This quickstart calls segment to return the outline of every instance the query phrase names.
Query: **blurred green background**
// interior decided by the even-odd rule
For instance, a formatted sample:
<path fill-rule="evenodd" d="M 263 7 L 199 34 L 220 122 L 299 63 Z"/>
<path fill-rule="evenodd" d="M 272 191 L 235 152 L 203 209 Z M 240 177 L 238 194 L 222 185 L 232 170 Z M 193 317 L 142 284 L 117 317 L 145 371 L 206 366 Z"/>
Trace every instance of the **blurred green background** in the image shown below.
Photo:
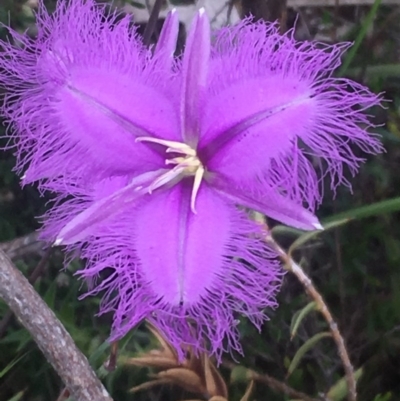
<path fill-rule="evenodd" d="M 385 92 L 385 109 L 372 110 L 387 153 L 369 158 L 358 176 L 353 181 L 353 193 L 341 188 L 334 199 L 327 186 L 325 200 L 318 213 L 323 222 L 347 221 L 298 246 L 294 254 L 324 296 L 335 317 L 346 342 L 354 367 L 363 369 L 358 388 L 360 401 L 400 401 L 400 173 L 400 2 L 365 4 L 361 0 L 350 6 L 316 7 L 314 1 L 296 9 L 286 7 L 284 1 L 242 1 L 230 5 L 242 15 L 251 13 L 257 17 L 271 20 L 280 19 L 283 27 L 291 28 L 297 17 L 296 34 L 299 39 L 328 41 L 353 40 L 356 46 L 345 55 L 343 66 L 337 74 L 350 77 L 368 85 L 376 92 Z M 12 170 L 15 161 L 11 152 L 0 152 L 0 248 L 8 252 L 20 270 L 29 277 L 36 268 L 35 288 L 55 312 L 103 380 L 115 400 L 167 400 L 204 399 L 176 387 L 167 385 L 132 394 L 127 390 L 146 381 L 151 370 L 125 365 L 124 360 L 158 345 L 143 326 L 133 330 L 120 344 L 121 361 L 114 372 L 108 372 L 103 365 L 111 352 L 106 341 L 110 326 L 111 316 L 95 317 L 99 302 L 98 298 L 76 299 L 85 289 L 72 275 L 82 262 L 76 261 L 63 270 L 63 254 L 58 248 L 45 252 L 33 233 L 39 227 L 36 218 L 46 209 L 46 196 L 41 197 L 34 187 L 20 188 L 18 179 Z M 319 314 L 311 308 L 304 310 L 310 301 L 296 278 L 288 274 L 279 297 L 279 306 L 260 334 L 244 320 L 240 325 L 245 357 L 237 356 L 236 368 L 223 366 L 218 368 L 229 385 L 230 401 L 240 400 L 248 383 L 242 367 L 250 368 L 261 374 L 267 374 L 311 397 L 334 401 L 345 399 L 342 383 L 343 369 L 334 344 L 329 337 L 315 341 L 315 335 L 329 329 Z M 5 304 L 0 301 L 0 401 L 56 401 L 63 389 L 61 381 L 39 351 L 28 333 L 9 313 Z M 35 1 L 1 0 L 0 5 L 0 21 L 20 31 L 34 32 L 34 15 Z M 262 382 L 256 384 L 251 399 L 274 401 L 291 399 Z M 276 239 L 287 248 L 300 234 L 278 226 L 273 229 Z M 308 311 L 299 323 L 296 335 L 291 340 L 291 329 L 301 310 Z M 136 1 L 132 6 L 142 10 L 149 5 L 144 1 Z M 6 40 L 8 31 L 0 25 L 0 37 Z M 125 1 L 113 1 L 113 7 L 125 6 Z M 54 10 L 54 1 L 46 0 L 45 5 Z"/>

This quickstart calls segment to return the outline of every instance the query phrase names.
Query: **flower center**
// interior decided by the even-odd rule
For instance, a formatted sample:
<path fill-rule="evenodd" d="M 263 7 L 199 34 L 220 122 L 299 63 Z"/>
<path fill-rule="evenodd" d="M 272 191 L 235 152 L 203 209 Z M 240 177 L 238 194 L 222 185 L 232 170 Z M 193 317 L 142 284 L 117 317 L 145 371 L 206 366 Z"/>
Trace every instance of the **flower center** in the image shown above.
<path fill-rule="evenodd" d="M 151 137 L 138 137 L 135 141 L 142 142 L 152 142 L 167 147 L 166 153 L 172 153 L 181 155 L 182 156 L 173 157 L 165 160 L 166 165 L 176 165 L 174 167 L 153 181 L 148 188 L 149 193 L 158 188 L 168 183 L 177 178 L 181 178 L 189 176 L 194 176 L 194 181 L 191 196 L 191 200 L 190 205 L 192 212 L 196 214 L 195 204 L 197 195 L 205 172 L 205 169 L 197 154 L 196 150 L 184 143 L 159 139 Z"/>

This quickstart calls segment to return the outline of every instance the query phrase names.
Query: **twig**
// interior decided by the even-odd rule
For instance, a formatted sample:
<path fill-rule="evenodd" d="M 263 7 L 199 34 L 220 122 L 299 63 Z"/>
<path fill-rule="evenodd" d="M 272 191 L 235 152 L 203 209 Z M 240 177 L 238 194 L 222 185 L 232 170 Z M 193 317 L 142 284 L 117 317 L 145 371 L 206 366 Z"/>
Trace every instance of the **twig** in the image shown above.
<path fill-rule="evenodd" d="M 347 386 L 348 384 L 348 397 L 349 401 L 356 401 L 357 397 L 356 388 L 356 381 L 354 375 L 354 371 L 343 338 L 333 317 L 320 293 L 317 290 L 310 279 L 299 265 L 277 244 L 270 234 L 266 240 L 278 253 L 284 264 L 286 269 L 294 274 L 299 280 L 310 297 L 316 302 L 318 310 L 322 314 L 329 326 L 330 331 L 338 349 L 339 356 L 342 362 L 345 371 Z"/>
<path fill-rule="evenodd" d="M 7 242 L 0 243 L 0 250 L 6 253 L 9 258 L 13 260 L 18 259 L 35 254 L 42 253 L 45 246 L 45 242 L 38 240 L 38 233 L 34 232 Z"/>
<path fill-rule="evenodd" d="M 29 276 L 28 281 L 32 284 L 34 284 L 38 278 L 42 275 L 45 270 L 48 260 L 51 254 L 53 249 L 52 247 L 48 247 L 45 251 L 45 252 L 41 259 Z"/>
<path fill-rule="evenodd" d="M 156 0 L 154 4 L 144 31 L 143 36 L 143 44 L 148 47 L 151 43 L 151 39 L 155 29 L 160 12 L 163 1 L 164 0 Z"/>
<path fill-rule="evenodd" d="M 30 333 L 37 344 L 47 359 L 57 372 L 76 401 L 113 401 L 90 366 L 86 358 L 79 350 L 68 333 L 50 309 L 35 291 L 28 281 L 4 253 L 0 251 L 0 295 Z"/>
<path fill-rule="evenodd" d="M 52 250 L 50 246 L 46 251 L 37 265 L 30 275 L 28 279 L 29 283 L 34 284 L 38 278 L 42 275 L 46 267 L 48 259 Z M 0 322 L 0 338 L 2 338 L 6 332 L 9 325 L 12 320 L 13 312 L 9 309 L 4 315 Z"/>
<path fill-rule="evenodd" d="M 269 387 L 276 392 L 282 393 L 290 397 L 298 400 L 307 401 L 318 401 L 318 399 L 313 398 L 304 393 L 296 390 L 290 387 L 285 383 L 278 380 L 266 374 L 260 374 L 250 369 L 246 368 L 245 375 L 246 379 L 250 381 L 253 380 L 257 382 L 265 383 Z M 238 366 L 233 363 L 228 361 L 224 361 L 222 365 L 232 370 Z"/>

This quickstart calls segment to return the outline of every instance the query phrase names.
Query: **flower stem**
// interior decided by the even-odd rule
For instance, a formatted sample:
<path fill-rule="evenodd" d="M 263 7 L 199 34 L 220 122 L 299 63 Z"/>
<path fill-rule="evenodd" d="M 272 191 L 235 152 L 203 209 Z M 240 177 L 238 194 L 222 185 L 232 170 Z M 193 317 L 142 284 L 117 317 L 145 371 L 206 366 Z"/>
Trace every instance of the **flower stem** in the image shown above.
<path fill-rule="evenodd" d="M 323 298 L 314 285 L 311 280 L 304 271 L 299 264 L 296 263 L 280 246 L 270 235 L 265 239 L 278 253 L 285 266 L 286 269 L 295 275 L 303 286 L 308 295 L 316 302 L 317 308 L 328 324 L 330 331 L 338 349 L 338 353 L 343 365 L 345 372 L 348 389 L 348 401 L 356 401 L 357 397 L 356 388 L 356 382 L 354 374 L 354 370 L 352 365 L 342 336 L 334 319 Z"/>

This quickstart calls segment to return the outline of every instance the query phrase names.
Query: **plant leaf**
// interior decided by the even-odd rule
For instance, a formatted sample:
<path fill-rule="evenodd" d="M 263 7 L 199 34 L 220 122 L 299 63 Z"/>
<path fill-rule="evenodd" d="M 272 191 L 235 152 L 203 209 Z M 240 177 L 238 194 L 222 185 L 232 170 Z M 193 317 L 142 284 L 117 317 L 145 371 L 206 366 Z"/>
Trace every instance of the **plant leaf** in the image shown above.
<path fill-rule="evenodd" d="M 1 371 L 0 372 L 0 378 L 3 378 L 14 366 L 24 358 L 27 354 L 25 354 L 21 356 L 17 358 L 16 358 L 12 361 Z"/>
<path fill-rule="evenodd" d="M 348 210 L 329 217 L 323 220 L 324 231 L 317 230 L 304 233 L 293 242 L 288 251 L 290 256 L 295 250 L 309 241 L 322 233 L 345 224 L 356 219 L 361 219 L 387 213 L 391 213 L 400 211 L 400 197 L 390 199 L 364 206 Z M 276 232 L 280 232 L 284 230 L 279 230 Z"/>
<path fill-rule="evenodd" d="M 288 370 L 287 377 L 289 377 L 297 367 L 303 357 L 317 342 L 326 337 L 331 337 L 331 333 L 329 332 L 322 332 L 315 335 L 306 341 L 298 350 L 292 360 L 289 366 Z"/>
<path fill-rule="evenodd" d="M 100 359 L 110 347 L 110 343 L 108 341 L 104 341 L 90 356 L 89 358 L 89 362 L 92 367 L 95 367 Z"/>
<path fill-rule="evenodd" d="M 324 220 L 322 223 L 331 224 L 335 221 L 343 219 L 347 219 L 348 222 L 354 219 L 361 219 L 382 214 L 387 213 L 391 213 L 395 212 L 400 211 L 400 197 L 390 199 L 368 205 L 348 210 L 349 211 L 342 212 L 332 216 Z"/>
<path fill-rule="evenodd" d="M 241 399 L 240 401 L 249 401 L 249 398 L 253 390 L 254 386 L 254 381 L 252 380 L 249 384 L 244 395 Z"/>
<path fill-rule="evenodd" d="M 212 396 L 221 396 L 226 399 L 228 395 L 227 387 L 220 373 L 217 368 L 213 365 L 207 355 L 204 355 L 203 359 L 204 369 L 204 377 L 208 394 Z"/>
<path fill-rule="evenodd" d="M 158 373 L 156 377 L 162 380 L 167 380 L 171 383 L 175 384 L 190 392 L 195 393 L 201 394 L 206 392 L 206 389 L 201 378 L 197 374 L 190 370 L 185 368 L 173 368 Z"/>
<path fill-rule="evenodd" d="M 329 400 L 336 401 L 340 401 L 345 398 L 348 392 L 348 388 L 347 384 L 346 379 L 347 378 L 343 377 L 337 381 L 329 390 L 326 396 Z M 362 375 L 363 373 L 363 368 L 358 368 L 354 373 L 355 380 L 358 381 Z"/>
<path fill-rule="evenodd" d="M 242 366 L 238 365 L 240 366 L 235 366 L 231 371 L 230 379 L 231 383 L 235 383 L 239 382 L 241 383 L 250 381 L 249 380 L 249 371 L 246 367 Z"/>
<path fill-rule="evenodd" d="M 362 24 L 358 34 L 353 45 L 348 52 L 344 60 L 342 65 L 339 70 L 339 76 L 344 76 L 349 66 L 353 60 L 366 34 L 376 15 L 382 0 L 375 0 L 373 5 L 365 19 L 364 23 Z"/>
<path fill-rule="evenodd" d="M 310 231 L 303 234 L 293 242 L 289 249 L 288 254 L 290 255 L 298 248 L 303 245 L 307 242 L 321 234 L 327 231 L 342 225 L 346 224 L 349 220 L 348 218 L 344 218 L 340 219 L 334 219 L 336 220 L 323 225 L 324 226 L 324 230 L 320 230 Z"/>
<path fill-rule="evenodd" d="M 311 311 L 316 310 L 317 306 L 316 301 L 311 301 L 313 302 L 308 303 L 304 308 L 296 312 L 293 317 L 291 323 L 290 332 L 291 330 L 291 341 L 297 333 L 298 328 L 302 321 Z"/>
<path fill-rule="evenodd" d="M 130 393 L 133 393 L 145 390 L 147 390 L 156 386 L 162 385 L 165 384 L 169 384 L 170 382 L 169 380 L 159 379 L 155 380 L 154 380 L 143 383 L 140 385 L 134 387 L 129 390 Z"/>
<path fill-rule="evenodd" d="M 17 401 L 21 400 L 24 395 L 25 391 L 24 389 L 23 391 L 21 391 L 16 394 L 11 398 L 8 400 L 6 401 Z"/>

